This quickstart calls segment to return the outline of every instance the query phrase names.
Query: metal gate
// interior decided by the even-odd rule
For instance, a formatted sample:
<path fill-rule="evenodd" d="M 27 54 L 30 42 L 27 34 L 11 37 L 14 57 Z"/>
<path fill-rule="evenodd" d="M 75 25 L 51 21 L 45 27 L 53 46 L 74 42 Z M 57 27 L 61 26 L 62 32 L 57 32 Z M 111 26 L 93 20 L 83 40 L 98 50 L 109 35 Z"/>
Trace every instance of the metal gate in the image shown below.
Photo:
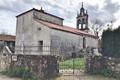
<path fill-rule="evenodd" d="M 85 60 L 84 55 L 81 54 L 77 55 L 76 54 L 73 49 L 73 53 L 72 51 L 71 56 L 67 57 L 63 56 L 59 56 L 59 60 L 58 58 L 59 64 L 59 71 L 60 75 L 69 76 L 74 76 L 72 75 L 77 76 L 82 75 L 85 71 Z"/>

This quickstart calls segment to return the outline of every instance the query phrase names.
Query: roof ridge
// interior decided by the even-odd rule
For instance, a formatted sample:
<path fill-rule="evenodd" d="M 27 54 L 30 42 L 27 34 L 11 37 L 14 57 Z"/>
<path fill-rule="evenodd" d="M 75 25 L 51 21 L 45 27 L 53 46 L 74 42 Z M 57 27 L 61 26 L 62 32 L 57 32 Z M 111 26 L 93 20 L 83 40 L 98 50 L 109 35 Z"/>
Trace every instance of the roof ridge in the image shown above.
<path fill-rule="evenodd" d="M 16 16 L 17 17 L 18 17 L 29 12 L 34 10 L 40 12 L 44 13 L 57 18 L 64 20 L 64 19 L 60 17 L 49 13 L 44 11 L 38 10 L 40 9 L 33 8 L 31 9 L 30 9 Z"/>

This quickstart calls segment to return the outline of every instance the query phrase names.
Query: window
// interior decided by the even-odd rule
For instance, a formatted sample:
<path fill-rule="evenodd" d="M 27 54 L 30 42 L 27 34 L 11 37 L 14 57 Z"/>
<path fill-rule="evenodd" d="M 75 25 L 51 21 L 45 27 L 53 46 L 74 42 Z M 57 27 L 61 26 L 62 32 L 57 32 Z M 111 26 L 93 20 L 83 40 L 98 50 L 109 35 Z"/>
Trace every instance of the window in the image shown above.
<path fill-rule="evenodd" d="M 39 51 L 43 51 L 43 41 L 39 41 L 39 45 L 38 48 L 39 46 Z"/>
<path fill-rule="evenodd" d="M 86 39 L 87 38 L 83 37 L 83 49 L 87 48 L 86 47 Z"/>
<path fill-rule="evenodd" d="M 39 26 L 38 30 L 40 31 L 41 29 Z"/>

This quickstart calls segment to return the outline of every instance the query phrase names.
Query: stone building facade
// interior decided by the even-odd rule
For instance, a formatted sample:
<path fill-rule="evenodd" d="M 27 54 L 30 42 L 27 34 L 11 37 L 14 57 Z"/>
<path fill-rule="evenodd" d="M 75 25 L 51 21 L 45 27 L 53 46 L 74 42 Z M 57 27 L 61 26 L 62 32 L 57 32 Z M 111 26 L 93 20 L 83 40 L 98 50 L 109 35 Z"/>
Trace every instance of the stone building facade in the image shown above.
<path fill-rule="evenodd" d="M 21 14 L 17 16 L 16 36 L 16 46 L 15 53 L 18 54 L 22 54 L 37 55 L 51 55 L 51 54 L 67 56 L 72 54 L 71 53 L 74 46 L 75 47 L 75 51 L 79 53 L 80 50 L 89 47 L 94 48 L 98 48 L 98 38 L 90 33 L 88 33 L 88 27 L 86 32 L 85 28 L 84 30 L 80 29 L 76 29 L 68 26 L 63 25 L 63 21 L 64 19 L 46 12 L 42 9 L 41 10 L 35 9 L 34 8 Z M 79 24 L 83 23 L 79 21 Z"/>

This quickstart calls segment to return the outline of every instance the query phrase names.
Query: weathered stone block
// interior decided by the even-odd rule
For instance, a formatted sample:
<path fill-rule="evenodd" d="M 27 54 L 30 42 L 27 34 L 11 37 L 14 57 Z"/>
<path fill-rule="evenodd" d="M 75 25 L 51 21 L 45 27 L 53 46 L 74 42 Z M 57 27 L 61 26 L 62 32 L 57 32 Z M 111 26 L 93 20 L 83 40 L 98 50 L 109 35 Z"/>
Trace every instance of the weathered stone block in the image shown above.
<path fill-rule="evenodd" d="M 35 76 L 40 77 L 49 77 L 57 75 L 59 72 L 59 68 L 58 70 L 59 66 L 58 68 L 57 57 L 56 56 L 48 55 L 38 55 L 40 56 L 36 55 L 17 55 L 17 61 L 12 61 L 10 69 L 11 68 L 15 69 L 13 68 L 18 67 L 24 67 L 28 69 L 30 69 L 30 70 Z"/>

